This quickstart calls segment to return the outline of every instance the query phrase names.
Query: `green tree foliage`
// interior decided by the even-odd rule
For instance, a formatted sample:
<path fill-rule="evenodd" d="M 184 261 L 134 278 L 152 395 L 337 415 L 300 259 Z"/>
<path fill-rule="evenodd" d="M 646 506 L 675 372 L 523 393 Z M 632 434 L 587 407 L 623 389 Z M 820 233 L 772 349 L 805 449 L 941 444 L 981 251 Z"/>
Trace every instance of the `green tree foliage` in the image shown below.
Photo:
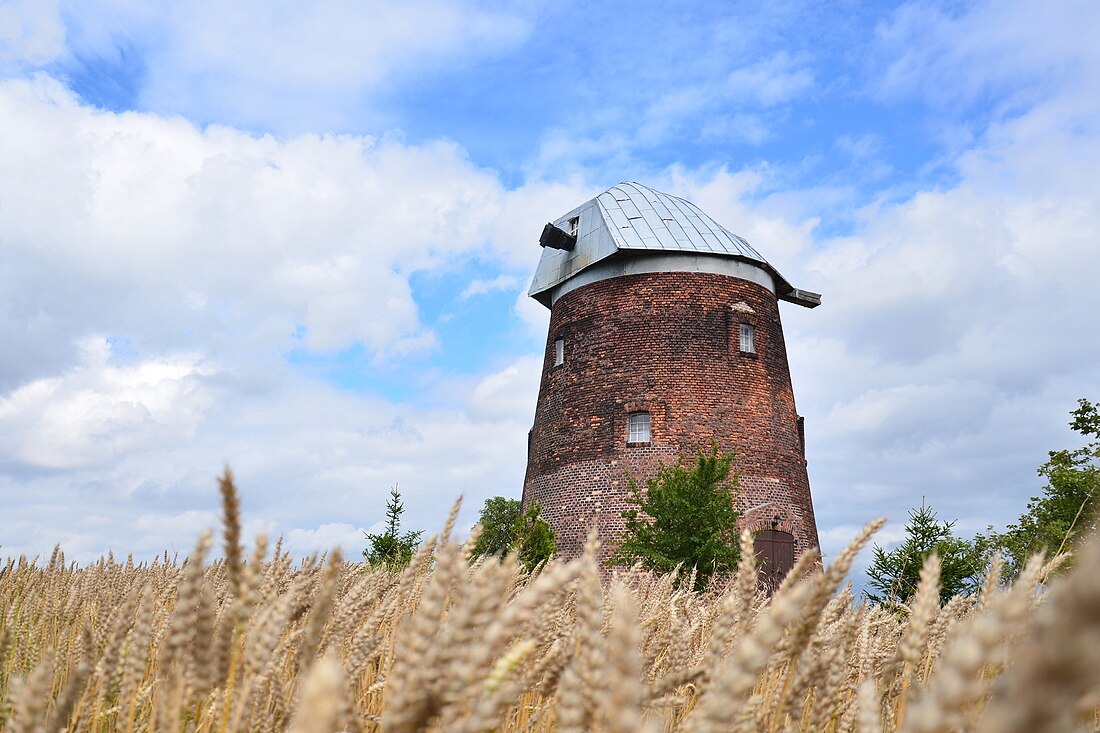
<path fill-rule="evenodd" d="M 869 586 L 864 592 L 870 602 L 892 608 L 910 601 L 917 588 L 920 571 L 927 557 L 935 553 L 942 559 L 940 597 L 942 603 L 956 595 L 974 593 L 980 586 L 986 565 L 982 542 L 959 539 L 954 532 L 954 522 L 939 521 L 934 510 L 922 501 L 921 508 L 910 510 L 904 541 L 895 549 L 888 551 L 876 544 L 873 549 L 873 561 L 867 572 Z"/>
<path fill-rule="evenodd" d="M 504 556 L 511 548 L 516 539 L 516 526 L 522 514 L 521 502 L 517 499 L 511 499 L 500 496 L 485 499 L 478 521 L 481 526 L 481 532 L 472 549 L 472 557 L 477 558 L 486 555 Z"/>
<path fill-rule="evenodd" d="M 734 501 L 737 485 L 736 476 L 730 477 L 734 453 L 721 453 L 714 442 L 709 456 L 701 448 L 690 470 L 683 465 L 683 458 L 674 466 L 659 465 L 656 477 L 649 479 L 645 493 L 631 477 L 629 502 L 635 507 L 622 512 L 627 526 L 619 546 L 609 561 L 610 565 L 629 566 L 639 563 L 645 568 L 662 574 L 680 567 L 681 573 L 696 569 L 695 589 L 703 590 L 712 576 L 733 573 L 739 560 L 738 515 Z"/>
<path fill-rule="evenodd" d="M 535 501 L 524 511 L 519 500 L 497 496 L 486 499 L 479 518 L 482 530 L 472 549 L 471 556 L 475 559 L 484 555 L 503 557 L 508 552 L 515 551 L 524 567 L 530 572 L 549 559 L 557 550 L 554 534 L 548 523 L 540 515 L 542 506 Z"/>
<path fill-rule="evenodd" d="M 387 504 L 387 522 L 385 531 L 379 534 L 365 533 L 369 545 L 363 552 L 366 562 L 371 565 L 383 564 L 395 569 L 403 568 L 408 565 L 414 552 L 420 543 L 423 531 L 401 532 L 400 518 L 405 510 L 396 486 L 391 489 L 390 498 Z"/>
<path fill-rule="evenodd" d="M 538 503 L 533 501 L 520 517 L 516 524 L 513 548 L 518 551 L 519 559 L 529 573 L 538 566 L 546 562 L 553 556 L 557 549 L 554 533 L 549 525 L 540 515 L 542 506 Z"/>
<path fill-rule="evenodd" d="M 1077 409 L 1071 413 L 1070 427 L 1092 440 L 1085 446 L 1074 450 L 1049 451 L 1049 460 L 1037 470 L 1048 481 L 1042 496 L 1031 498 L 1026 511 L 1016 523 L 1008 525 L 1003 533 L 992 532 L 987 540 L 991 548 L 1002 551 L 1006 561 L 1005 575 L 1010 578 L 1016 577 L 1030 555 L 1040 552 L 1050 554 L 1073 549 L 1075 542 L 1097 524 L 1100 493 L 1100 406 L 1080 398 Z"/>

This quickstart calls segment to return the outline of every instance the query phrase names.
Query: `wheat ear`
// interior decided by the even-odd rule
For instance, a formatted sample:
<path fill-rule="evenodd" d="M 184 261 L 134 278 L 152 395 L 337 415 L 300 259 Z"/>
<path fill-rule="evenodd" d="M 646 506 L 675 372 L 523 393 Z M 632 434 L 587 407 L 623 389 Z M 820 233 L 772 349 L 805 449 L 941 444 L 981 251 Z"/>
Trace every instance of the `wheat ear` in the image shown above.
<path fill-rule="evenodd" d="M 756 683 L 759 674 L 768 663 L 787 626 L 800 620 L 804 612 L 804 605 L 814 590 L 813 583 L 801 582 L 788 587 L 785 593 L 776 596 L 748 634 L 735 644 L 733 651 L 716 675 L 710 687 L 688 719 L 689 729 L 701 733 L 717 733 L 728 729 L 729 720 L 744 717 L 744 707 Z"/>
<path fill-rule="evenodd" d="M 331 733 L 339 729 L 347 707 L 344 697 L 345 681 L 340 664 L 332 655 L 320 659 L 307 671 L 302 686 L 300 701 L 295 711 L 288 729 L 289 733 Z"/>
<path fill-rule="evenodd" d="M 1023 639 L 1014 664 L 1007 671 L 995 705 L 991 705 L 978 728 L 980 732 L 1013 733 L 1074 730 L 1095 714 L 1097 688 L 1100 684 L 1100 660 L 1096 650 L 1100 649 L 1100 538 L 1095 531 L 1080 552 L 1076 566 L 1049 593 L 1049 603 L 1040 610 L 1033 630 Z"/>
<path fill-rule="evenodd" d="M 955 626 L 945 644 L 944 651 L 933 675 L 929 678 L 924 694 L 910 707 L 901 730 L 905 733 L 940 733 L 965 727 L 965 720 L 986 691 L 989 682 L 980 671 L 993 660 L 995 652 L 1013 630 L 1022 627 L 1031 609 L 1030 598 L 1043 564 L 1041 555 L 1030 559 L 1020 577 L 1008 592 L 992 596 L 985 608 Z"/>
<path fill-rule="evenodd" d="M 580 560 L 581 565 L 575 596 L 576 611 L 575 636 L 573 640 L 573 653 L 562 673 L 557 692 L 557 726 L 564 733 L 577 733 L 590 730 L 595 707 L 593 691 L 595 676 L 600 668 L 603 648 L 601 636 L 603 621 L 603 595 L 596 564 L 596 560 L 599 544 L 594 527 L 588 537 L 584 554 Z"/>
<path fill-rule="evenodd" d="M 24 680 L 13 680 L 10 690 L 9 699 L 12 710 L 12 716 L 5 728 L 11 733 L 40 733 L 44 728 L 47 704 L 51 697 L 50 692 L 52 685 L 54 670 L 54 661 L 51 654 L 37 664 L 29 676 Z"/>
<path fill-rule="evenodd" d="M 612 616 L 606 647 L 604 684 L 600 701 L 603 723 L 601 730 L 611 733 L 638 733 L 642 726 L 641 706 L 644 693 L 642 681 L 642 663 L 640 655 L 640 632 L 631 594 L 622 584 L 616 584 L 611 590 Z"/>

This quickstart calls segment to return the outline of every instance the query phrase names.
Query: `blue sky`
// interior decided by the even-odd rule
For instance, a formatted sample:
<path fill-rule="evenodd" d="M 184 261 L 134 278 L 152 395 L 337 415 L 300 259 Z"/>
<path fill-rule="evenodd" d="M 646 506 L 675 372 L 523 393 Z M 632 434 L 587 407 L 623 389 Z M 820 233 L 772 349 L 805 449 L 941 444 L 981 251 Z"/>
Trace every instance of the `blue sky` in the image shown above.
<path fill-rule="evenodd" d="M 832 553 L 869 518 L 892 517 L 882 541 L 897 539 L 905 512 L 923 497 L 967 533 L 1012 520 L 1042 486 L 1034 472 L 1049 450 L 1079 443 L 1065 424 L 1078 396 L 1100 398 L 1100 342 L 1093 293 L 1100 264 L 1100 53 L 1094 48 L 1100 13 L 1095 3 L 877 2 L 645 3 L 495 2 L 139 3 L 14 1 L 0 5 L 0 340 L 0 494 L 0 553 L 45 553 L 57 542 L 82 562 L 110 549 L 147 556 L 164 548 L 185 549 L 214 518 L 214 475 L 226 461 L 238 472 L 252 531 L 282 532 L 298 553 L 340 544 L 353 554 L 382 516 L 387 488 L 399 484 L 414 527 L 435 528 L 460 493 L 470 522 L 485 497 L 520 491 L 547 313 L 524 295 L 537 257 L 540 226 L 618 181 L 635 180 L 687 198 L 748 240 L 796 285 L 825 294 L 821 309 L 783 308 L 796 397 L 807 422 L 810 475 L 825 552 Z"/>

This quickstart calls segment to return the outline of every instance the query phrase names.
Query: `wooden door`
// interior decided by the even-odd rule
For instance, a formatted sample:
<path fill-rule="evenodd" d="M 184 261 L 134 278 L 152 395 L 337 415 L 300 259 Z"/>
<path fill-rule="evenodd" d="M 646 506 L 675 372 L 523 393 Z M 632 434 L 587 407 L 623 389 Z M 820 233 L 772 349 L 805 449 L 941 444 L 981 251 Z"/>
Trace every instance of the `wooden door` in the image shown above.
<path fill-rule="evenodd" d="M 755 536 L 754 549 L 758 566 L 758 574 L 759 582 L 770 592 L 776 589 L 794 565 L 794 539 L 792 534 L 779 530 L 770 529 L 761 531 Z"/>

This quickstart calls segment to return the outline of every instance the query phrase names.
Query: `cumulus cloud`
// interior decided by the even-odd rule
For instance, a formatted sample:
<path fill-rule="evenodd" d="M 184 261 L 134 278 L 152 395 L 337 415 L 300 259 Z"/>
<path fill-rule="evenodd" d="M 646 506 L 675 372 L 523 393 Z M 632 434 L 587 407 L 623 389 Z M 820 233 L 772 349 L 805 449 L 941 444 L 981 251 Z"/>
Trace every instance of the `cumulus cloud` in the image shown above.
<path fill-rule="evenodd" d="M 238 472 L 250 517 L 275 532 L 295 531 L 296 549 L 333 538 L 345 542 L 383 516 L 387 488 L 398 482 L 408 502 L 410 526 L 434 530 L 442 503 L 467 493 L 471 520 L 485 495 L 518 493 L 525 457 L 524 395 L 533 406 L 537 377 L 523 372 L 531 364 L 505 362 L 500 373 L 433 375 L 433 402 L 414 408 L 309 379 L 287 363 L 292 349 L 323 354 L 357 346 L 372 359 L 394 360 L 435 346 L 435 333 L 422 321 L 409 279 L 417 271 L 446 270 L 471 258 L 481 263 L 488 289 L 516 285 L 537 261 L 539 220 L 581 196 L 576 185 L 535 183 L 508 191 L 492 173 L 478 168 L 451 142 L 414 145 L 368 136 L 255 137 L 227 127 L 198 128 L 179 118 L 93 110 L 48 76 L 0 83 L 0 168 L 12 173 L 0 179 L 0 339 L 20 347 L 0 351 L 0 494 L 21 506 L 22 522 L 5 525 L 4 551 L 44 552 L 61 538 L 84 561 L 111 547 L 150 553 L 191 547 L 195 513 L 216 505 L 213 478 L 225 461 Z M 87 525 L 71 518 L 93 515 L 108 519 Z M 334 516 L 352 528 L 333 531 Z"/>
<path fill-rule="evenodd" d="M 327 1 L 305 4 L 222 3 L 202 1 L 182 6 L 172 3 L 123 3 L 100 0 L 66 4 L 62 12 L 57 2 L 33 2 L 1 11 L 9 44 L 0 64 L 33 69 L 52 63 L 67 75 L 82 77 L 91 69 L 118 63 L 120 53 L 134 56 L 141 85 L 133 91 L 142 109 L 246 127 L 290 131 L 346 129 L 364 115 L 377 117 L 377 111 L 363 102 L 365 96 L 429 67 L 490 55 L 520 44 L 531 32 L 531 19 L 525 13 L 458 0 L 415 0 L 403 3 Z"/>
<path fill-rule="evenodd" d="M 292 555 L 301 556 L 315 552 L 327 552 L 337 548 L 346 553 L 352 548 L 362 548 L 365 544 L 364 536 L 367 531 L 378 531 L 379 522 L 369 530 L 342 522 L 329 522 L 312 529 L 292 529 L 285 537 L 284 546 Z M 359 552 L 345 556 L 352 561 L 359 559 Z"/>
<path fill-rule="evenodd" d="M 520 282 L 519 278 L 516 276 L 504 274 L 491 279 L 476 279 L 472 281 L 460 295 L 459 298 L 463 300 L 501 290 L 510 290 L 519 286 Z"/>
<path fill-rule="evenodd" d="M 432 346 L 434 337 L 422 323 L 407 278 L 413 272 L 442 266 L 471 254 L 509 266 L 530 260 L 537 225 L 497 217 L 511 199 L 519 199 L 519 210 L 531 209 L 526 191 L 506 192 L 496 178 L 470 163 L 459 148 L 446 142 L 411 147 L 386 138 L 310 135 L 283 141 L 214 126 L 202 132 L 179 118 L 97 112 L 81 105 L 53 79 L 40 77 L 32 81 L 6 81 L 0 89 L 0 166 L 13 173 L 0 181 L 0 234 L 5 242 L 5 268 L 1 274 L 7 306 L 0 316 L 0 335 L 24 346 L 0 354 L 0 370 L 8 388 L 38 371 L 71 363 L 75 341 L 89 332 L 120 333 L 149 348 L 201 343 L 223 353 L 271 352 L 287 348 L 295 334 L 305 348 L 330 352 L 358 342 L 379 355 Z M 562 192 L 551 187 L 544 198 L 559 200 Z"/>
<path fill-rule="evenodd" d="M 530 421 L 538 391 L 539 382 L 543 360 L 541 356 L 529 355 L 482 379 L 473 389 L 470 399 L 470 410 L 475 416 L 502 419 L 510 419 L 522 423 Z"/>
<path fill-rule="evenodd" d="M 43 65 L 63 53 L 65 46 L 65 34 L 58 10 L 59 3 L 40 0 L 17 0 L 0 7 L 0 70 L 7 68 L 17 68 L 26 63 Z"/>
<path fill-rule="evenodd" d="M 213 398 L 201 381 L 214 372 L 196 355 L 184 355 L 119 366 L 108 363 L 111 353 L 106 340 L 90 338 L 80 342 L 81 362 L 58 377 L 35 379 L 0 399 L 0 433 L 8 437 L 0 447 L 0 462 L 41 469 L 74 469 L 106 466 L 125 453 L 158 444 L 165 448 L 190 437 Z"/>
<path fill-rule="evenodd" d="M 364 395 L 344 393 L 286 370 L 274 375 L 270 387 L 260 392 L 212 385 L 218 399 L 206 409 L 191 436 L 142 441 L 118 447 L 108 465 L 90 461 L 51 469 L 12 465 L 0 457 L 0 494 L 20 511 L 17 519 L 4 522 L 4 553 L 42 554 L 60 540 L 72 559 L 84 562 L 111 548 L 150 556 L 164 550 L 188 552 L 198 532 L 217 527 L 216 474 L 227 463 L 235 472 L 251 537 L 258 531 L 286 535 L 287 547 L 300 554 L 340 546 L 350 555 L 357 555 L 363 547 L 362 532 L 383 520 L 389 487 L 398 485 L 406 505 L 405 527 L 436 531 L 447 506 L 462 495 L 467 499 L 462 521 L 471 523 L 484 498 L 497 494 L 516 496 L 522 483 L 526 446 L 526 424 L 514 395 L 499 388 L 531 381 L 506 368 L 501 377 L 487 377 L 469 409 L 461 405 L 415 408 Z M 109 401 L 113 395 L 103 386 L 96 399 Z M 41 437 L 53 451 L 67 447 Z"/>

